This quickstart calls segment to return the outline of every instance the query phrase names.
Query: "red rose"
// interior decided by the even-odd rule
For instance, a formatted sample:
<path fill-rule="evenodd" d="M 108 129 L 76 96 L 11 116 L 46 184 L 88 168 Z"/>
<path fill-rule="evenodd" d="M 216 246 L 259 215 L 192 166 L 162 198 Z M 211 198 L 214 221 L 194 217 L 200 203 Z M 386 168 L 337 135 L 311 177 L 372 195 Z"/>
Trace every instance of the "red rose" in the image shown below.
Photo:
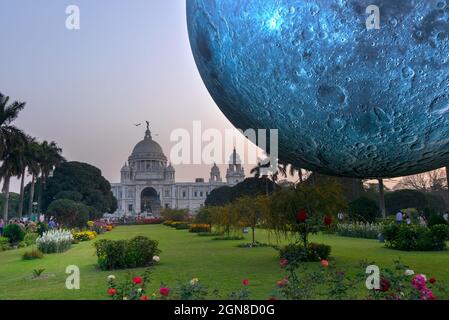
<path fill-rule="evenodd" d="M 328 215 L 324 217 L 324 222 L 325 226 L 329 226 L 331 225 L 333 221 L 332 216 L 328 216 Z"/>
<path fill-rule="evenodd" d="M 436 279 L 433 277 L 428 281 L 432 284 L 435 284 L 436 283 Z"/>
<path fill-rule="evenodd" d="M 141 297 L 140 300 L 144 301 L 148 300 L 148 296 L 145 295 Z"/>
<path fill-rule="evenodd" d="M 308 219 L 308 214 L 306 210 L 304 209 L 302 209 L 297 213 L 296 217 L 297 221 L 303 223 Z"/>
<path fill-rule="evenodd" d="M 170 292 L 170 289 L 166 287 L 164 287 L 160 288 L 160 291 L 159 291 L 162 296 L 168 296 Z"/>
<path fill-rule="evenodd" d="M 107 292 L 110 296 L 114 296 L 117 292 L 118 291 L 114 288 L 110 288 L 110 290 L 109 288 Z"/>
<path fill-rule="evenodd" d="M 270 297 L 268 300 L 271 301 L 276 301 L 279 299 L 275 296 Z"/>
<path fill-rule="evenodd" d="M 244 279 L 242 282 L 244 286 L 248 286 L 249 284 L 249 280 L 248 279 Z"/>
<path fill-rule="evenodd" d="M 140 277 L 134 277 L 133 280 L 134 284 L 138 284 L 137 285 L 142 283 L 142 278 Z"/>
<path fill-rule="evenodd" d="M 383 277 L 381 277 L 380 282 L 380 291 L 385 292 L 387 292 L 390 288 L 391 284 L 389 280 L 387 278 Z"/>

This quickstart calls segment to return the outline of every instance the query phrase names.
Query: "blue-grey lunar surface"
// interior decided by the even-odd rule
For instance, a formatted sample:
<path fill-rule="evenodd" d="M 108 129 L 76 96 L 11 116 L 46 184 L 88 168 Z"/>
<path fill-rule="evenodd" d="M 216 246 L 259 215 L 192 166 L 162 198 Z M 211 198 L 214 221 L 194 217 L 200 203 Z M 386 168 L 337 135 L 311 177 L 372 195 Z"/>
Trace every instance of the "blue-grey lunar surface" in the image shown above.
<path fill-rule="evenodd" d="M 279 159 L 299 167 L 327 174 L 362 178 L 403 176 L 438 168 L 449 164 L 449 0 L 194 0 L 187 0 L 187 15 L 190 43 L 197 66 L 204 82 L 215 102 L 230 121 L 239 129 L 279 129 Z M 380 29 L 366 27 L 371 15 L 379 18 Z M 366 8 L 375 4 L 379 9 L 379 16 Z"/>

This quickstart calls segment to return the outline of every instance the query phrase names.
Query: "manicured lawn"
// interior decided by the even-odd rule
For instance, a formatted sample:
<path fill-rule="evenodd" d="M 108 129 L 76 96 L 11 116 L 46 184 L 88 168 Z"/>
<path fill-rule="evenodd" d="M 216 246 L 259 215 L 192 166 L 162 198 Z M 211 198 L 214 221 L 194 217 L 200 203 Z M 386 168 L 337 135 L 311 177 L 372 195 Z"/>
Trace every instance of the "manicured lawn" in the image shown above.
<path fill-rule="evenodd" d="M 208 237 L 201 237 L 183 230 L 177 230 L 161 225 L 119 227 L 100 237 L 110 239 L 124 239 L 139 235 L 144 235 L 159 241 L 162 252 L 160 264 L 153 269 L 152 289 L 156 290 L 162 282 L 170 286 L 174 286 L 177 280 L 187 281 L 196 276 L 210 288 L 219 289 L 224 299 L 230 291 L 240 288 L 242 279 L 249 278 L 252 298 L 265 299 L 274 291 L 276 282 L 285 275 L 279 267 L 277 252 L 271 248 L 262 248 L 246 249 L 235 246 L 244 241 L 215 241 Z M 97 270 L 93 241 L 76 244 L 68 251 L 61 254 L 45 255 L 43 259 L 31 261 L 21 261 L 21 255 L 30 248 L 0 252 L 0 299 L 106 299 L 106 277 L 113 273 L 119 281 L 130 271 L 134 274 L 141 274 L 143 269 L 107 272 Z M 352 274 L 360 271 L 359 262 L 363 260 L 374 262 L 381 267 L 394 265 L 392 261 L 399 258 L 419 273 L 423 273 L 449 283 L 449 251 L 441 252 L 402 252 L 386 249 L 379 241 L 347 238 L 328 235 L 319 235 L 311 238 L 315 242 L 322 242 L 332 246 L 332 263 Z M 66 290 L 65 285 L 65 268 L 69 265 L 78 265 L 81 272 L 81 290 Z M 30 280 L 33 269 L 45 268 L 45 273 L 54 275 L 45 280 Z M 274 236 L 269 237 L 265 231 L 257 231 L 257 241 L 275 243 Z M 320 268 L 320 263 L 311 263 L 311 268 Z M 364 283 L 362 281 L 357 291 L 363 292 Z"/>

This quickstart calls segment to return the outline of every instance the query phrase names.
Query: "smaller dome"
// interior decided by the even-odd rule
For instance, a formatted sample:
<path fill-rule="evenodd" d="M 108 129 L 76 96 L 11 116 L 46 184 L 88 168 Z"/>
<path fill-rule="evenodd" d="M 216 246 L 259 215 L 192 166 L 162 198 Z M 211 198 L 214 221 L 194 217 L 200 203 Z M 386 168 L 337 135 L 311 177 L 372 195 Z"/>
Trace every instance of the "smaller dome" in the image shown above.
<path fill-rule="evenodd" d="M 165 170 L 168 172 L 175 172 L 175 170 L 173 166 L 172 167 L 171 162 L 166 168 Z"/>
<path fill-rule="evenodd" d="M 127 163 L 125 163 L 121 170 L 122 172 L 129 171 L 130 171 L 130 168 Z"/>

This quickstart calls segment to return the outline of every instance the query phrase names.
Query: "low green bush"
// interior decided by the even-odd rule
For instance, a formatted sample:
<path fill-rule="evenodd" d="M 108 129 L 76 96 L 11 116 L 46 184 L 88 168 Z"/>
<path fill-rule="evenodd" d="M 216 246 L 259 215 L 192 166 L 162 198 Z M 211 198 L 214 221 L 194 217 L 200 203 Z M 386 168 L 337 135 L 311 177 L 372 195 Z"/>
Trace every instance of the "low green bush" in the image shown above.
<path fill-rule="evenodd" d="M 9 242 L 13 244 L 17 244 L 23 240 L 25 236 L 25 233 L 19 225 L 15 224 L 10 224 L 5 227 L 3 232 L 3 236 L 9 239 Z"/>
<path fill-rule="evenodd" d="M 158 248 L 158 242 L 142 236 L 138 236 L 130 240 L 115 240 L 117 241 L 103 239 L 95 242 L 96 253 L 98 258 L 98 264 L 101 270 L 109 270 L 131 268 L 142 267 L 146 267 L 153 264 L 153 257 L 159 255 L 161 251 Z"/>
<path fill-rule="evenodd" d="M 27 233 L 24 238 L 24 241 L 28 247 L 29 246 L 36 244 L 36 241 L 39 236 L 39 234 L 37 233 Z"/>
<path fill-rule="evenodd" d="M 9 240 L 8 238 L 4 237 L 0 237 L 0 252 L 3 251 L 9 250 L 10 249 Z"/>
<path fill-rule="evenodd" d="M 221 236 L 213 238 L 213 240 L 244 240 L 245 238 L 241 236 Z"/>
<path fill-rule="evenodd" d="M 429 216 L 428 222 L 428 226 L 431 227 L 437 225 L 443 225 L 448 224 L 442 215 L 433 214 Z"/>
<path fill-rule="evenodd" d="M 186 230 L 190 229 L 190 225 L 186 223 L 178 223 L 180 224 L 176 224 L 175 229 L 178 230 Z"/>
<path fill-rule="evenodd" d="M 329 258 L 331 251 L 331 247 L 327 245 L 323 244 L 309 243 L 309 244 L 306 250 L 303 245 L 299 244 L 290 244 L 284 247 L 279 249 L 279 253 L 280 259 L 285 259 L 289 261 L 289 263 L 309 262 L 325 260 Z"/>
<path fill-rule="evenodd" d="M 449 226 L 444 224 L 434 225 L 428 228 L 423 226 L 401 224 L 403 225 L 393 224 L 385 226 L 383 233 L 386 241 L 386 246 L 390 248 L 405 251 L 440 251 L 446 249 L 446 241 L 449 240 Z"/>
<path fill-rule="evenodd" d="M 31 250 L 33 251 L 28 251 L 23 254 L 22 259 L 25 260 L 30 260 L 39 259 L 43 258 L 43 253 L 39 250 Z"/>

